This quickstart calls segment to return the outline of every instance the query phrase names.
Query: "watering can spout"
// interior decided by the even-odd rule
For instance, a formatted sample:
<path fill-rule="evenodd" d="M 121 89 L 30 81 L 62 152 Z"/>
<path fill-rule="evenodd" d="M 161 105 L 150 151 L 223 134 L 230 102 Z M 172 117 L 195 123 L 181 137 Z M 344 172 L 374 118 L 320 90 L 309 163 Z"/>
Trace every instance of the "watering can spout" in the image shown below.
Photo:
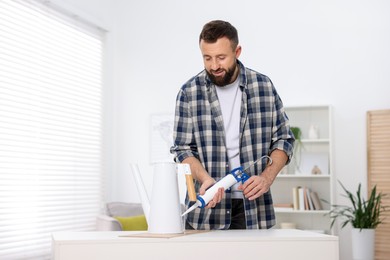
<path fill-rule="evenodd" d="M 141 201 L 142 206 L 147 222 L 149 222 L 150 205 L 150 201 L 145 187 L 137 164 L 130 164 L 131 170 L 134 177 L 135 181 Z"/>

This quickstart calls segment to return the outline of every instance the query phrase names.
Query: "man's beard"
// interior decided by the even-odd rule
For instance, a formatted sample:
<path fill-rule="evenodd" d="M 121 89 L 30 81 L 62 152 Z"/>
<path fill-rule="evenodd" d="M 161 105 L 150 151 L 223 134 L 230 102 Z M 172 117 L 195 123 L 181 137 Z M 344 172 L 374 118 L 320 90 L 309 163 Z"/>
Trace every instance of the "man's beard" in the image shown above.
<path fill-rule="evenodd" d="M 225 71 L 225 75 L 222 77 L 217 77 L 213 75 L 213 74 L 206 70 L 206 72 L 211 81 L 216 85 L 222 87 L 232 83 L 232 79 L 234 75 L 237 64 L 235 62 L 234 65 L 230 68 L 228 68 L 228 70 L 223 69 L 219 69 L 214 72 L 218 72 L 221 70 Z"/>

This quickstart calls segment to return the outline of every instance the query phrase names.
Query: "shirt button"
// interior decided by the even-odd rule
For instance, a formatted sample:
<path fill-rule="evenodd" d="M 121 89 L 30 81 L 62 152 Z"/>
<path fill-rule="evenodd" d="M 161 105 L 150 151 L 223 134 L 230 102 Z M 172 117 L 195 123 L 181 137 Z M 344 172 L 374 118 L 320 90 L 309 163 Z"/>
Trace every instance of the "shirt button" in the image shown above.
<path fill-rule="evenodd" d="M 228 214 L 230 214 L 230 211 L 225 212 Z"/>

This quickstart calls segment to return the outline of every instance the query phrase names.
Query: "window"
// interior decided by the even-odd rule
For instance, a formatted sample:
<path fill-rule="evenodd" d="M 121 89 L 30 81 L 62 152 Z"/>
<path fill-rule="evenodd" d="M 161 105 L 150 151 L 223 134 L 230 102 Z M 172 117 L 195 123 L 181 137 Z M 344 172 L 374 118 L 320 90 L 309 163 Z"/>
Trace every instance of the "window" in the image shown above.
<path fill-rule="evenodd" d="M 95 230 L 95 217 L 99 214 L 103 195 L 102 166 L 102 66 L 103 32 L 77 19 L 68 16 L 54 8 L 32 1 L 2 0 L 0 4 L 0 259 L 49 259 L 51 251 L 51 233 L 65 230 L 80 231 Z"/>

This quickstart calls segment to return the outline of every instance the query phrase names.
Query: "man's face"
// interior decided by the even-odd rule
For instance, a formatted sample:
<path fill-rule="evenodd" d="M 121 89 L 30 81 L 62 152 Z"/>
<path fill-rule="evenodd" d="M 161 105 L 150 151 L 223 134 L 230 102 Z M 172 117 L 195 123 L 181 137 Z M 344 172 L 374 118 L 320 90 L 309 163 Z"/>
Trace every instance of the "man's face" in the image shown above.
<path fill-rule="evenodd" d="M 201 40 L 200 44 L 200 48 L 202 53 L 204 65 L 207 73 L 209 77 L 214 84 L 218 86 L 224 86 L 229 84 L 233 82 L 237 78 L 239 70 L 238 70 L 236 61 L 239 56 L 241 52 L 241 47 L 237 46 L 235 50 L 232 49 L 231 42 L 225 37 L 219 39 L 214 43 L 208 43 Z"/>

